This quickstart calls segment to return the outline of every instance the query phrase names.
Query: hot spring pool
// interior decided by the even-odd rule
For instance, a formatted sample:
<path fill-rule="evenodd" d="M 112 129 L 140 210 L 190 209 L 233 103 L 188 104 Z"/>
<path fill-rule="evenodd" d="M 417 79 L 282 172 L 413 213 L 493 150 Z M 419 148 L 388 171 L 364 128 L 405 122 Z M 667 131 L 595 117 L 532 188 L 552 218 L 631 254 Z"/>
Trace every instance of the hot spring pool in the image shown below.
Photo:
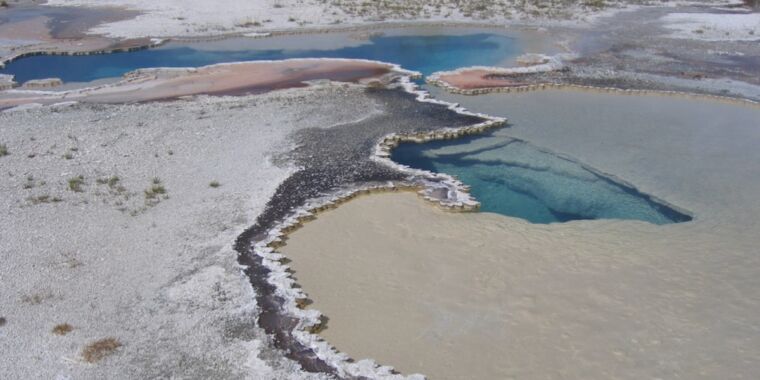
<path fill-rule="evenodd" d="M 521 218 L 534 223 L 548 223 L 590 219 L 635 219 L 657 224 L 663 224 L 690 221 L 691 217 L 674 209 L 631 187 L 570 159 L 536 147 L 522 140 L 492 134 L 433 142 L 423 144 L 409 143 L 402 144 L 393 151 L 392 160 L 416 168 L 454 175 L 471 187 L 472 194 L 481 202 L 481 210 Z"/>
<path fill-rule="evenodd" d="M 505 34 L 482 29 L 463 29 L 422 28 L 380 30 L 374 33 L 362 35 L 355 33 L 313 34 L 290 36 L 277 36 L 260 39 L 242 38 L 200 43 L 185 43 L 171 42 L 160 47 L 135 51 L 106 54 L 68 56 L 64 55 L 42 55 L 23 58 L 8 64 L 0 73 L 14 75 L 16 81 L 20 83 L 34 79 L 57 77 L 66 82 L 86 82 L 99 79 L 117 77 L 136 69 L 156 67 L 195 67 L 230 62 L 291 59 L 296 58 L 339 58 L 376 60 L 398 64 L 404 68 L 421 72 L 426 75 L 437 71 L 475 65 L 504 65 L 521 53 L 529 46 L 543 43 L 535 41 L 535 36 L 523 38 L 520 32 Z"/>

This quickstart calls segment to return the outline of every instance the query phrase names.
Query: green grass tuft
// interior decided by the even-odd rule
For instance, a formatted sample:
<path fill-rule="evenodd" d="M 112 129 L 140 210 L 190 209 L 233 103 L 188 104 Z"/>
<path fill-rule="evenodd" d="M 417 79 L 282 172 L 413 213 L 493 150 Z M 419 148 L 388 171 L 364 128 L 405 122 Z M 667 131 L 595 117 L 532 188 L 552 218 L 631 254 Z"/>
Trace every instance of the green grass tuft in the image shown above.
<path fill-rule="evenodd" d="M 156 177 L 152 181 L 152 185 L 147 189 L 144 192 L 146 200 L 155 200 L 159 198 L 163 194 L 164 198 L 168 198 L 167 191 L 161 182 L 160 178 Z"/>
<path fill-rule="evenodd" d="M 82 185 L 84 185 L 85 184 L 84 177 L 80 175 L 81 176 L 74 177 L 69 179 L 68 182 L 68 186 L 70 191 L 79 192 L 83 192 Z"/>

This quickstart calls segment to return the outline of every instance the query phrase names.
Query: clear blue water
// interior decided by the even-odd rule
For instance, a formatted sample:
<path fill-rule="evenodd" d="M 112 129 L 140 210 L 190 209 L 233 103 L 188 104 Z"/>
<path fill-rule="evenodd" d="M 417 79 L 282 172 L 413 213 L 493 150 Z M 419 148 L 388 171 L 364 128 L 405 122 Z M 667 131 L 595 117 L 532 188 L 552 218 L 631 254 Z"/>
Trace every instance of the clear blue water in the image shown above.
<path fill-rule="evenodd" d="M 655 201 L 650 197 L 585 167 L 578 163 L 537 148 L 524 141 L 502 136 L 488 135 L 479 137 L 469 137 L 452 141 L 439 141 L 423 144 L 403 144 L 393 151 L 393 161 L 417 168 L 454 175 L 472 188 L 472 193 L 481 203 L 481 210 L 521 218 L 534 223 L 548 223 L 590 219 L 634 219 L 659 224 L 689 221 L 691 217 Z"/>
<path fill-rule="evenodd" d="M 337 48 L 291 49 L 273 49 L 277 42 L 275 37 L 268 41 L 266 47 L 241 50 L 230 50 L 228 42 L 222 41 L 216 51 L 213 43 L 204 43 L 202 49 L 196 49 L 188 45 L 168 45 L 158 48 L 122 53 L 80 56 L 31 56 L 10 63 L 0 73 L 16 75 L 16 82 L 22 83 L 28 80 L 55 77 L 61 78 L 65 82 L 84 82 L 105 78 L 117 77 L 135 69 L 154 67 L 194 67 L 227 62 L 316 57 L 337 58 L 357 58 L 396 63 L 407 69 L 419 71 L 426 75 L 437 71 L 475 65 L 498 65 L 520 53 L 517 39 L 505 35 L 485 33 L 476 33 L 461 35 L 401 35 L 372 37 L 368 42 L 357 46 L 346 46 Z M 331 38 L 328 34 L 317 38 Z M 305 40 L 315 36 L 303 36 Z M 315 41 L 314 47 L 320 45 Z"/>

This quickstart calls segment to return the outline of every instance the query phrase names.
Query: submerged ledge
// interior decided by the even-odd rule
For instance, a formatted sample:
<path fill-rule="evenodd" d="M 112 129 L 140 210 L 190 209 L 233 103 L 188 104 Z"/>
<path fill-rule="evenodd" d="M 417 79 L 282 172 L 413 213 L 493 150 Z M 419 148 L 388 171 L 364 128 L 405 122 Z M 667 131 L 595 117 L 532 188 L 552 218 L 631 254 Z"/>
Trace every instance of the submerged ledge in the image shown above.
<path fill-rule="evenodd" d="M 523 219 L 536 224 L 546 224 L 579 220 L 639 220 L 656 224 L 684 223 L 693 220 L 693 214 L 640 190 L 634 185 L 590 166 L 573 157 L 536 146 L 525 140 L 501 134 L 488 133 L 483 135 L 464 138 L 460 141 L 438 141 L 421 144 L 417 142 L 404 144 L 392 152 L 391 158 L 395 161 L 423 169 L 455 175 L 472 186 L 476 196 L 483 203 L 481 209 L 485 211 Z"/>
<path fill-rule="evenodd" d="M 500 67 L 468 67 L 450 71 L 436 72 L 426 78 L 426 83 L 441 88 L 449 93 L 463 95 L 480 95 L 494 93 L 511 93 L 547 90 L 567 90 L 605 92 L 627 95 L 653 95 L 674 96 L 754 106 L 760 106 L 760 101 L 737 96 L 718 95 L 708 92 L 672 90 L 642 88 L 628 88 L 572 83 L 560 77 L 550 82 L 541 76 L 545 74 L 559 73 L 566 68 L 559 57 L 548 57 L 553 59 L 547 63 L 533 66 L 508 68 Z M 592 82 L 586 78 L 576 78 L 581 82 Z"/>
<path fill-rule="evenodd" d="M 275 61 L 264 61 L 225 63 L 195 68 L 165 68 L 143 69 L 125 74 L 122 80 L 117 83 L 60 92 L 17 90 L 10 90 L 5 93 L 6 97 L 0 100 L 0 110 L 22 106 L 49 105 L 66 102 L 101 103 L 115 104 L 177 99 L 184 96 L 205 95 L 235 95 L 266 92 L 273 90 L 306 86 L 308 81 L 323 80 L 330 80 L 349 83 L 380 84 L 391 82 L 398 75 L 414 76 L 418 74 L 402 69 L 397 65 L 375 61 L 355 59 L 325 58 L 305 58 Z"/>

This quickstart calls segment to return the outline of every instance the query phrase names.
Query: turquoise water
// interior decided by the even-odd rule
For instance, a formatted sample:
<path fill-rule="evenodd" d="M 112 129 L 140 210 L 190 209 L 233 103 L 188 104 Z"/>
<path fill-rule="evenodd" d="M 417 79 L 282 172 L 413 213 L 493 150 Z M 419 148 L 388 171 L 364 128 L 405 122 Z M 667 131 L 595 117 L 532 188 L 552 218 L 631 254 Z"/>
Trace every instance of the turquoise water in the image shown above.
<path fill-rule="evenodd" d="M 534 223 L 548 223 L 590 219 L 634 219 L 660 224 L 688 221 L 690 217 L 657 202 L 633 188 L 617 182 L 576 162 L 538 148 L 524 141 L 502 136 L 487 135 L 480 137 L 470 137 L 452 141 L 440 141 L 423 144 L 403 144 L 393 151 L 393 161 L 417 168 L 454 175 L 472 187 L 472 193 L 481 203 L 481 210 L 521 218 Z"/>
<path fill-rule="evenodd" d="M 498 65 L 520 53 L 517 39 L 505 35 L 485 33 L 454 35 L 397 35 L 375 36 L 366 41 L 349 41 L 349 46 L 330 46 L 314 38 L 329 39 L 331 35 L 305 36 L 293 48 L 277 48 L 277 36 L 255 45 L 248 43 L 249 47 L 234 49 L 227 40 L 216 43 L 205 43 L 198 46 L 169 44 L 159 48 L 123 53 L 81 56 L 31 56 L 10 63 L 0 73 L 16 75 L 16 82 L 22 83 L 28 80 L 55 77 L 61 78 L 65 82 L 84 82 L 105 78 L 117 77 L 134 69 L 154 67 L 194 67 L 227 62 L 323 57 L 328 58 L 357 58 L 396 63 L 407 69 L 429 74 L 436 71 L 475 65 Z M 309 48 L 311 38 L 315 42 Z"/>

